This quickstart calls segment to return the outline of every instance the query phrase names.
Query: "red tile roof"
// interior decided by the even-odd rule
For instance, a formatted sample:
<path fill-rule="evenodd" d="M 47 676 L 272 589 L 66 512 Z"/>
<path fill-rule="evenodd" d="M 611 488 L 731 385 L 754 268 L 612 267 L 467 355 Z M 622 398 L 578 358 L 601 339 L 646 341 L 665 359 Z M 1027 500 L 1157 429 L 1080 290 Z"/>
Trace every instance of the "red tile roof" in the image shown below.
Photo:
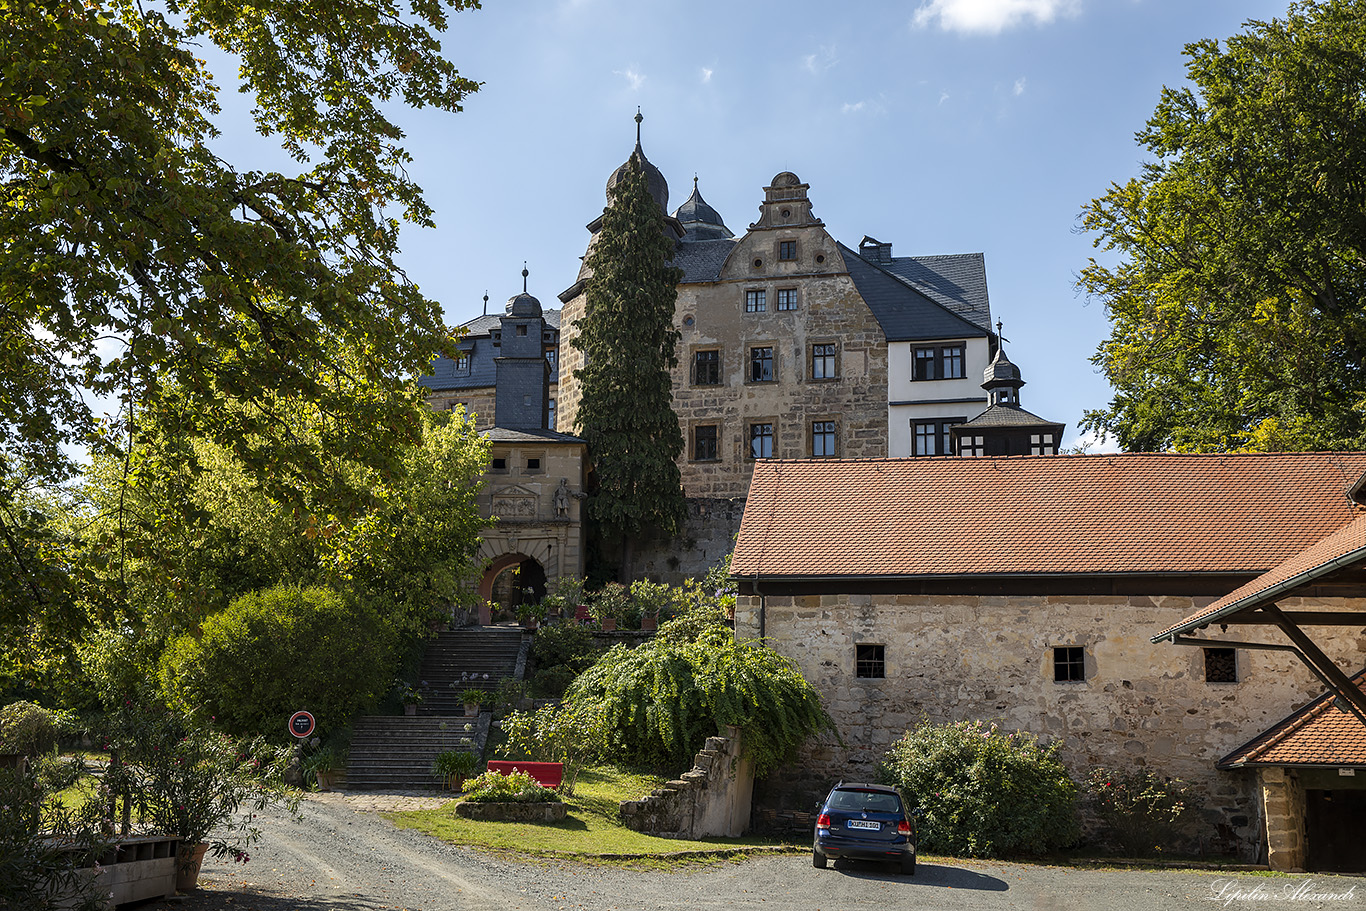
<path fill-rule="evenodd" d="M 889 577 L 1044 574 L 1263 573 L 1353 521 L 1359 511 L 1345 493 L 1366 471 L 1366 453 L 1309 453 L 1189 455 L 1164 453 L 1081 456 L 859 460 L 763 461 L 756 465 L 732 564 L 734 575 L 768 577 Z"/>
<path fill-rule="evenodd" d="M 1352 767 L 1366 767 L 1366 726 L 1354 714 L 1336 709 L 1333 694 L 1326 693 L 1220 760 L 1217 767 L 1225 769 L 1248 765 L 1256 766 L 1317 765 Z M 1364 670 L 1352 679 L 1361 688 L 1366 674 Z"/>
<path fill-rule="evenodd" d="M 1255 608 L 1283 597 L 1293 588 L 1306 584 L 1339 568 L 1366 561 L 1366 513 L 1342 528 L 1172 627 L 1153 637 L 1154 643 L 1173 634 L 1186 632 L 1232 614 Z"/>

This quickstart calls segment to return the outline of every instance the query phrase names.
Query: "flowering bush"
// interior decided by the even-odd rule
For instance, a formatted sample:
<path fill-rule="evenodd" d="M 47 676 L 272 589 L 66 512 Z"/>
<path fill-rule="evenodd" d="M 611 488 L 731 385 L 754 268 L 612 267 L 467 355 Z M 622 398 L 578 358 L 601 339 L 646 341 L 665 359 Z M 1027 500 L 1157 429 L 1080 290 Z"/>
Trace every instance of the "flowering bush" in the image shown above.
<path fill-rule="evenodd" d="M 528 773 L 516 771 L 507 776 L 495 771 L 487 771 L 466 783 L 465 800 L 480 802 L 560 802 L 560 795 L 552 789 L 543 787 Z"/>
<path fill-rule="evenodd" d="M 1043 745 L 1032 735 L 1022 732 L 1007 733 L 977 721 L 938 725 L 924 721 L 901 737 L 885 755 L 878 769 L 878 780 L 901 788 L 911 806 L 919 808 L 919 843 L 927 850 L 959 855 L 990 857 L 1022 853 L 1038 854 L 1074 843 L 1078 833 L 1075 815 L 1076 786 L 1056 757 L 1057 744 Z"/>
<path fill-rule="evenodd" d="M 97 859 L 106 851 L 112 840 L 104 834 L 110 823 L 100 818 L 100 806 L 87 801 L 79 810 L 72 810 L 57 800 L 44 775 L 8 768 L 0 769 L 0 908 L 46 911 L 58 908 L 90 911 L 107 906 L 97 890 L 99 882 L 82 874 L 81 868 L 98 868 Z"/>
<path fill-rule="evenodd" d="M 603 745 L 609 740 L 610 731 L 606 730 L 601 703 L 585 701 L 545 706 L 533 713 L 512 712 L 503 720 L 503 729 L 508 738 L 507 747 L 533 761 L 560 762 L 563 768 L 560 791 L 567 796 L 573 796 L 577 778 L 582 769 L 604 755 Z"/>
<path fill-rule="evenodd" d="M 1111 842 L 1128 856 L 1146 856 L 1166 850 L 1180 837 L 1190 817 L 1190 786 L 1178 779 L 1165 779 L 1147 770 L 1128 772 L 1098 768 L 1091 771 L 1087 779 L 1087 805 L 1101 821 Z"/>

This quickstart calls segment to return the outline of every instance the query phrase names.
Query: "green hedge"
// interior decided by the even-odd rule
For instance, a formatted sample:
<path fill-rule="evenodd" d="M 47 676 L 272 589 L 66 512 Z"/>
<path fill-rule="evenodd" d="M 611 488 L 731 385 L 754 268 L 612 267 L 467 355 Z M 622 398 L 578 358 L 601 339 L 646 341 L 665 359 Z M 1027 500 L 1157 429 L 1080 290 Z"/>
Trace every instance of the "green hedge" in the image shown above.
<path fill-rule="evenodd" d="M 323 731 L 345 724 L 353 714 L 375 703 L 394 676 L 394 633 L 374 610 L 327 588 L 278 587 L 240 597 L 204 623 L 199 639 L 186 635 L 173 642 L 161 659 L 160 680 L 168 698 L 187 711 L 205 718 L 212 717 L 215 727 L 239 735 L 262 734 L 277 739 L 286 735 L 285 723 L 294 710 L 309 709 Z"/>

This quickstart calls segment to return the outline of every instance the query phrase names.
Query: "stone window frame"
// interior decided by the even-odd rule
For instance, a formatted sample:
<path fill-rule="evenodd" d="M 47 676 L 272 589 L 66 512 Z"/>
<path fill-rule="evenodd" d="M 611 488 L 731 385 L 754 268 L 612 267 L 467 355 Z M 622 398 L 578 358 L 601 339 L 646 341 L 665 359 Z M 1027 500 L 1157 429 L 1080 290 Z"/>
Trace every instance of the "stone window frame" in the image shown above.
<path fill-rule="evenodd" d="M 546 473 L 546 454 L 544 451 L 534 450 L 520 453 L 521 457 L 522 473 L 529 475 L 542 475 Z M 532 462 L 537 462 L 536 467 L 532 467 Z"/>
<path fill-rule="evenodd" d="M 777 383 L 779 378 L 778 361 L 779 347 L 771 342 L 766 343 L 751 344 L 748 349 L 747 367 L 745 373 L 745 385 L 767 385 Z M 768 350 L 769 378 L 758 379 L 754 378 L 756 362 L 756 352 Z"/>
<path fill-rule="evenodd" d="M 722 461 L 721 434 L 721 428 L 719 422 L 700 422 L 690 426 L 689 439 L 689 462 L 713 463 Z M 712 430 L 712 436 L 713 456 L 704 458 L 698 455 L 699 431 Z"/>
<path fill-rule="evenodd" d="M 763 313 L 767 312 L 767 288 L 746 288 L 744 292 L 744 312 L 748 314 L 757 313 Z"/>
<path fill-rule="evenodd" d="M 758 417 L 747 420 L 745 426 L 746 436 L 744 442 L 745 461 L 753 462 L 759 459 L 778 458 L 778 449 L 779 423 L 776 417 Z M 754 449 L 755 433 L 755 428 L 765 426 L 770 428 L 768 433 L 770 453 L 766 455 L 755 455 Z"/>
<path fill-rule="evenodd" d="M 808 344 L 806 353 L 808 382 L 819 383 L 835 382 L 841 379 L 841 352 L 838 340 L 834 339 L 815 339 Z M 817 347 L 833 349 L 827 354 L 822 354 L 822 360 L 829 358 L 833 364 L 833 375 L 816 377 Z"/>
<path fill-rule="evenodd" d="M 1204 667 L 1204 679 L 1206 684 L 1215 685 L 1231 685 L 1239 683 L 1238 649 L 1228 647 L 1202 647 L 1201 650 Z M 1229 653 L 1220 657 L 1232 662 L 1232 679 L 1212 679 L 1211 652 Z"/>
<path fill-rule="evenodd" d="M 700 345 L 692 349 L 690 359 L 690 385 L 712 387 L 725 385 L 723 347 L 716 345 Z M 715 365 L 716 378 L 714 382 L 703 382 L 699 380 L 699 354 L 712 353 L 716 354 Z"/>
<path fill-rule="evenodd" d="M 787 312 L 799 310 L 799 289 L 794 287 L 792 288 L 781 288 L 777 289 L 775 297 L 775 310 L 779 312 Z"/>
<path fill-rule="evenodd" d="M 778 240 L 778 260 L 784 262 L 795 262 L 798 258 L 798 241 L 795 238 L 791 239 Z"/>
<path fill-rule="evenodd" d="M 854 675 L 856 679 L 886 679 L 886 669 L 885 644 L 879 643 L 855 643 Z"/>
<path fill-rule="evenodd" d="M 840 420 L 834 416 L 817 416 L 807 421 L 808 436 L 807 451 L 812 459 L 826 459 L 839 458 L 841 449 L 840 432 Z M 832 436 L 831 445 L 832 451 L 826 454 L 816 454 L 817 424 L 828 424 L 832 425 L 829 432 Z"/>
<path fill-rule="evenodd" d="M 511 453 L 508 451 L 493 451 L 490 455 L 490 462 L 489 473 L 496 474 L 510 474 Z"/>
<path fill-rule="evenodd" d="M 1086 652 L 1084 645 L 1056 645 L 1051 647 L 1053 668 L 1053 682 L 1061 684 L 1087 683 Z"/>

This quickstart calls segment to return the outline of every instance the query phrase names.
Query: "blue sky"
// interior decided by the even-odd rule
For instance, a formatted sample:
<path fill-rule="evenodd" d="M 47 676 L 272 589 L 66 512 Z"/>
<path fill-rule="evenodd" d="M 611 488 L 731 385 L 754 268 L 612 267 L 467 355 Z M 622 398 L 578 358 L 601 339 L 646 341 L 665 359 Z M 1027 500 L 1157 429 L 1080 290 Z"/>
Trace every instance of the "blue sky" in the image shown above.
<path fill-rule="evenodd" d="M 1077 294 L 1075 276 L 1093 253 L 1090 238 L 1077 233 L 1080 205 L 1137 173 L 1144 156 L 1132 137 L 1151 114 L 1163 86 L 1183 83 L 1185 43 L 1237 34 L 1245 21 L 1283 15 L 1287 0 L 930 0 L 858 4 L 625 0 L 489 0 L 484 9 L 454 15 L 442 46 L 464 75 L 485 83 L 458 115 L 419 110 L 398 113 L 414 163 L 410 170 L 438 212 L 436 230 L 407 229 L 401 263 L 425 293 L 441 302 L 452 325 L 479 315 L 487 289 L 492 312 L 519 290 L 524 259 L 531 271 L 530 290 L 548 307 L 574 281 L 587 240 L 585 226 L 605 205 L 604 183 L 633 147 L 637 104 L 644 111 L 643 147 L 669 181 L 671 210 L 686 199 L 695 173 L 703 194 L 738 234 L 756 217 L 763 187 L 779 171 L 792 170 L 809 184 L 814 211 L 837 239 L 854 246 L 865 233 L 894 244 L 895 255 L 984 252 L 993 313 L 1004 322 L 1008 349 L 1028 380 L 1021 403 L 1033 412 L 1068 424 L 1066 445 L 1076 445 L 1082 411 L 1108 403 L 1110 388 L 1088 360 L 1108 329 L 1102 306 Z M 225 137 L 228 160 L 240 162 L 258 144 L 230 131 Z"/>

